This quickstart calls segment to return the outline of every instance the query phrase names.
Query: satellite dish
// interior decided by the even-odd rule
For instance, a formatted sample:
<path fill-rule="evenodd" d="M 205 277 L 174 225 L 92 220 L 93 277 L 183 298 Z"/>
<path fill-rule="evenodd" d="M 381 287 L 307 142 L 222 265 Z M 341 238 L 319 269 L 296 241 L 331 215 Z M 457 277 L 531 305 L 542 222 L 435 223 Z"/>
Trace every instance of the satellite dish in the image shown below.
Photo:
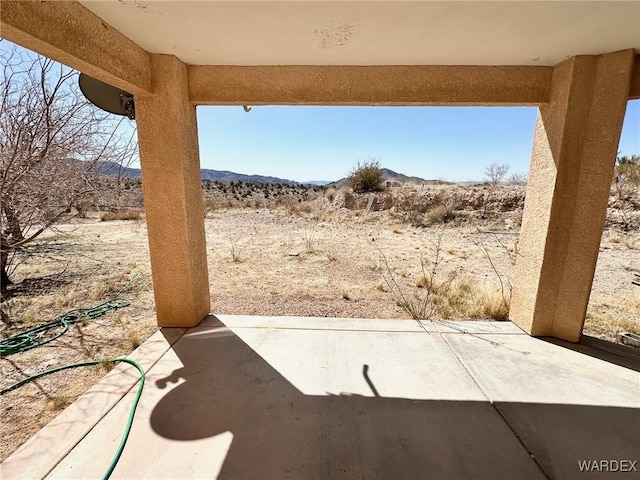
<path fill-rule="evenodd" d="M 133 95 L 127 92 L 95 79 L 81 72 L 78 80 L 80 89 L 86 98 L 93 104 L 99 108 L 110 113 L 126 116 L 131 120 L 135 120 L 135 109 Z"/>

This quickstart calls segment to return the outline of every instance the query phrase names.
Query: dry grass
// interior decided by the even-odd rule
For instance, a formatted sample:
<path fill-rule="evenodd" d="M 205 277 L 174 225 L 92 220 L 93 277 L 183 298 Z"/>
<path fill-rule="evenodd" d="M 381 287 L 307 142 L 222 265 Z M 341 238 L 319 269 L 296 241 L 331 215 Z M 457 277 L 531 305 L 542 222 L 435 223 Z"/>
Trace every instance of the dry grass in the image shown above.
<path fill-rule="evenodd" d="M 621 318 L 618 316 L 608 313 L 588 312 L 585 321 L 585 328 L 593 334 L 606 336 L 611 335 L 611 331 L 613 330 L 617 332 L 628 332 L 638 334 L 640 334 L 640 320 L 635 320 L 627 318 Z"/>
<path fill-rule="evenodd" d="M 597 296 L 589 306 L 585 321 L 584 330 L 586 334 L 606 339 L 610 341 L 615 341 L 615 335 L 619 332 L 627 332 L 640 334 L 640 293 L 623 298 L 612 296 Z"/>
<path fill-rule="evenodd" d="M 435 206 L 431 208 L 426 212 L 424 216 L 423 225 L 428 226 L 444 223 L 453 219 L 453 213 L 444 205 L 440 204 Z"/>
<path fill-rule="evenodd" d="M 441 255 L 442 249 L 443 231 L 440 231 L 436 239 L 431 241 L 431 260 L 429 261 L 422 255 L 420 261 L 420 272 L 415 280 L 416 291 L 402 286 L 396 277 L 408 277 L 404 268 L 391 268 L 384 254 L 380 252 L 384 267 L 382 275 L 385 284 L 394 297 L 398 306 L 402 308 L 412 319 L 473 319 L 508 320 L 510 304 L 510 289 L 505 293 L 504 281 L 489 253 L 487 247 L 483 245 L 482 252 L 487 258 L 499 282 L 500 288 L 484 284 L 477 284 L 465 278 L 458 278 L 457 272 L 451 271 L 444 276 L 439 271 L 443 260 Z"/>
<path fill-rule="evenodd" d="M 54 412 L 58 412 L 62 410 L 68 406 L 72 401 L 70 397 L 63 395 L 59 395 L 61 396 L 56 396 L 50 399 L 48 403 L 46 408 Z"/>
<path fill-rule="evenodd" d="M 129 339 L 131 350 L 134 350 L 139 347 L 142 343 L 140 336 L 135 330 L 131 330 L 129 333 Z"/>
<path fill-rule="evenodd" d="M 16 295 L 0 304 L 4 317 L 16 319 L 22 328 L 26 328 L 52 320 L 69 309 L 90 307 L 112 297 L 132 278 L 133 272 L 127 269 L 104 274 L 89 278 L 83 282 L 66 285 L 64 277 L 57 279 L 52 279 L 52 284 L 57 294 L 49 294 L 28 296 Z M 147 286 L 135 281 L 125 296 L 140 291 Z M 82 325 L 86 327 L 87 321 L 83 320 Z"/>
<path fill-rule="evenodd" d="M 108 221 L 129 220 L 142 220 L 142 212 L 139 210 L 132 209 L 130 210 L 119 211 L 111 212 L 105 212 L 100 215 L 100 220 L 104 222 Z"/>
<path fill-rule="evenodd" d="M 138 247 L 131 249 L 125 238 L 139 238 L 139 242 L 146 242 L 146 235 L 132 232 L 125 224 L 106 225 L 96 222 L 95 226 L 100 226 L 100 254 L 93 252 L 91 239 L 76 237 L 77 224 L 69 226 L 70 235 L 59 240 L 52 255 L 29 258 L 16 273 L 11 298 L 0 304 L 2 312 L 2 336 L 5 337 L 51 321 L 70 310 L 81 307 L 91 307 L 115 295 L 131 278 L 136 271 L 141 273 L 123 295 L 132 301 L 132 306 L 109 312 L 98 318 L 77 323 L 58 339 L 44 347 L 17 354 L 0 360 L 3 373 L 1 384 L 5 387 L 26 376 L 58 366 L 89 360 L 101 360 L 128 355 L 135 346 L 145 341 L 157 328 L 153 314 L 153 302 L 148 264 L 138 258 L 128 262 L 126 255 L 146 252 Z M 0 429 L 1 438 L 0 459 L 4 458 L 109 371 L 111 364 L 106 363 L 95 366 L 63 371 L 39 380 L 40 388 L 24 386 L 3 396 L 3 404 L 11 407 L 10 411 L 4 411 Z M 107 237 L 107 232 L 111 232 L 112 238 Z"/>
<path fill-rule="evenodd" d="M 335 188 L 331 187 L 330 187 L 326 189 L 324 194 L 326 199 L 330 202 L 332 202 L 335 200 L 336 194 L 337 192 Z"/>
<path fill-rule="evenodd" d="M 471 310 L 470 314 L 471 318 L 482 318 L 503 321 L 509 319 L 510 298 L 502 295 L 500 291 L 483 286 L 484 287 L 474 289 L 473 293 L 473 297 L 477 310 Z"/>
<path fill-rule="evenodd" d="M 336 252 L 337 251 L 332 248 L 326 248 L 324 253 L 326 257 L 329 262 L 334 262 L 338 260 L 338 256 Z"/>
<path fill-rule="evenodd" d="M 316 243 L 317 243 L 315 230 L 311 229 L 305 228 L 301 236 L 305 249 L 306 253 L 314 253 L 316 250 Z"/>
<path fill-rule="evenodd" d="M 420 276 L 416 283 L 417 287 L 431 290 L 431 300 L 435 308 L 434 317 L 445 319 L 456 319 L 460 320 L 471 319 L 494 320 L 501 321 L 508 320 L 509 309 L 510 305 L 509 299 L 503 299 L 500 291 L 494 287 L 485 285 L 477 286 L 467 279 L 459 278 L 453 281 L 436 282 L 430 283 L 424 276 Z"/>
<path fill-rule="evenodd" d="M 230 257 L 232 262 L 237 263 L 242 261 L 240 255 L 242 246 L 240 242 L 244 235 L 242 233 L 234 234 L 229 233 L 228 236 Z"/>

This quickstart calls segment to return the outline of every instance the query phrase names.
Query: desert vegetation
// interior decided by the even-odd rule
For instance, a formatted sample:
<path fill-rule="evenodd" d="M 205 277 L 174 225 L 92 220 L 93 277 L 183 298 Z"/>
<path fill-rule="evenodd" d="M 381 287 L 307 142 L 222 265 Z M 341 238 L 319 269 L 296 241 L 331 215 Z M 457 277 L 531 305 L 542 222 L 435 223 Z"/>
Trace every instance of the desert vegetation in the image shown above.
<path fill-rule="evenodd" d="M 348 178 L 348 185 L 355 193 L 371 192 L 375 192 L 384 190 L 384 176 L 380 167 L 380 163 L 378 159 L 366 159 L 362 161 L 359 161 L 356 166 L 351 172 Z"/>
<path fill-rule="evenodd" d="M 203 199 L 207 207 L 205 219 L 213 312 L 233 314 L 284 315 L 442 320 L 451 319 L 507 319 L 515 264 L 518 257 L 518 238 L 526 186 L 504 180 L 494 185 L 483 182 L 472 184 L 385 184 L 384 190 L 358 193 L 347 186 L 314 186 L 283 184 L 255 185 L 243 183 L 202 182 Z M 51 320 L 72 308 L 92 305 L 110 297 L 137 272 L 138 276 L 126 296 L 133 304 L 94 321 L 78 323 L 57 343 L 2 360 L 6 385 L 44 365 L 53 366 L 83 359 L 109 358 L 128 353 L 155 331 L 149 259 L 140 185 L 136 178 L 113 184 L 114 192 L 125 192 L 126 202 L 117 194 L 86 203 L 81 214 L 71 212 L 32 242 L 33 253 L 16 267 L 1 308 L 3 337 Z M 637 190 L 622 190 L 613 183 L 594 286 L 584 332 L 611 340 L 619 330 L 640 333 L 640 290 L 629 282 L 633 273 L 639 271 L 640 213 Z M 43 383 L 44 397 L 37 387 L 22 388 L 24 404 L 3 412 L 8 420 L 1 428 L 3 458 L 105 372 L 91 367 L 85 374 L 69 373 Z"/>

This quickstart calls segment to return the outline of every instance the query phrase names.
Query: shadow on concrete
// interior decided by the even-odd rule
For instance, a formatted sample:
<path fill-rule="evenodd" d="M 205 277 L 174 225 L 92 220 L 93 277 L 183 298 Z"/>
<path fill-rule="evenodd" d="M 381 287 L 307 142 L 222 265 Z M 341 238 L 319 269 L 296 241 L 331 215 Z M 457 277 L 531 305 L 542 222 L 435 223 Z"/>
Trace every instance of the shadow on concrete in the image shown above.
<path fill-rule="evenodd" d="M 184 366 L 156 383 L 158 389 L 181 379 L 186 380 L 163 396 L 152 411 L 151 424 L 156 433 L 169 439 L 189 441 L 231 432 L 233 439 L 218 478 L 227 479 L 393 479 L 502 479 L 581 478 L 578 460 L 639 459 L 640 414 L 636 409 L 591 406 L 515 403 L 492 404 L 488 402 L 427 400 L 359 396 L 341 392 L 327 392 L 326 396 L 304 395 L 228 328 L 221 327 L 182 337 L 172 348 Z M 588 478 L 605 478 L 592 472 Z M 363 365 L 353 366 L 366 372 Z"/>
<path fill-rule="evenodd" d="M 629 369 L 640 372 L 640 350 L 633 347 L 618 344 L 597 338 L 583 335 L 579 343 L 573 343 L 552 337 L 538 337 L 539 339 L 592 357 Z"/>

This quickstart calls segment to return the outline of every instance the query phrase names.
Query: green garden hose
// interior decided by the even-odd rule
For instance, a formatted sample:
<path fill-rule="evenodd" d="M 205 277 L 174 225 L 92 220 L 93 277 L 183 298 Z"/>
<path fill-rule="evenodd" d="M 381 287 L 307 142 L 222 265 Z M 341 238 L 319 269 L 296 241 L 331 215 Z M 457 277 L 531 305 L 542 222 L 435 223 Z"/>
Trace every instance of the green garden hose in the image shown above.
<path fill-rule="evenodd" d="M 2 357 L 26 351 L 46 344 L 64 335 L 68 330 L 69 326 L 84 320 L 92 320 L 102 316 L 110 311 L 128 306 L 132 303 L 129 300 L 120 296 L 131 284 L 138 274 L 135 274 L 128 283 L 117 292 L 114 296 L 107 300 L 92 307 L 86 308 L 79 308 L 68 311 L 53 321 L 36 327 L 4 339 L 0 340 L 0 356 Z M 49 331 L 58 330 L 55 334 L 51 335 Z"/>
<path fill-rule="evenodd" d="M 136 409 L 141 396 L 145 381 L 145 372 L 141 365 L 135 361 L 127 358 L 117 358 L 112 360 L 98 361 L 89 361 L 72 364 L 59 367 L 39 373 L 21 380 L 10 386 L 0 390 L 0 396 L 5 394 L 25 384 L 47 375 L 68 369 L 86 366 L 97 365 L 112 362 L 120 362 L 127 363 L 137 368 L 140 374 L 140 378 L 137 390 L 120 443 L 102 479 L 105 480 L 109 478 L 118 462 L 126 444 L 132 425 Z"/>
<path fill-rule="evenodd" d="M 135 274 L 128 283 L 109 299 L 92 307 L 86 308 L 79 308 L 68 311 L 53 321 L 4 339 L 0 340 L 0 356 L 5 356 L 26 351 L 46 344 L 60 337 L 68 330 L 69 326 L 84 320 L 91 320 L 104 315 L 112 310 L 129 306 L 132 302 L 120 296 L 131 284 L 138 274 Z M 119 446 L 102 478 L 106 480 L 110 477 L 123 451 L 131 429 L 135 413 L 141 396 L 145 381 L 145 373 L 140 364 L 133 360 L 126 358 L 117 358 L 112 360 L 94 361 L 88 361 L 62 366 L 39 373 L 23 379 L 1 390 L 0 396 L 44 376 L 68 369 L 114 362 L 127 363 L 137 368 L 140 374 L 138 387 Z M 59 329 L 55 334 L 47 336 L 48 331 Z"/>

